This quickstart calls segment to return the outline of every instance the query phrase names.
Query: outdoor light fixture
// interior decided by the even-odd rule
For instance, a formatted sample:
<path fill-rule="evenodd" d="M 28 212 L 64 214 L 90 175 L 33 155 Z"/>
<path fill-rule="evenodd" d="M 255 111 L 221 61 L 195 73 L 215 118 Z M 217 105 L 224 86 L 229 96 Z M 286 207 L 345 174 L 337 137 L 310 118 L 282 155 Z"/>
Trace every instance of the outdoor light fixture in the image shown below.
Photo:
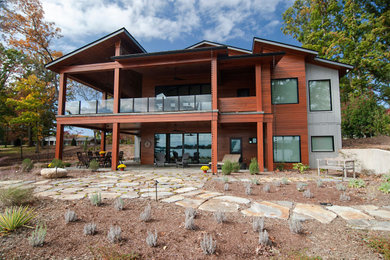
<path fill-rule="evenodd" d="M 252 144 L 256 144 L 257 142 L 257 138 L 253 137 L 254 138 L 249 138 L 249 143 Z"/>

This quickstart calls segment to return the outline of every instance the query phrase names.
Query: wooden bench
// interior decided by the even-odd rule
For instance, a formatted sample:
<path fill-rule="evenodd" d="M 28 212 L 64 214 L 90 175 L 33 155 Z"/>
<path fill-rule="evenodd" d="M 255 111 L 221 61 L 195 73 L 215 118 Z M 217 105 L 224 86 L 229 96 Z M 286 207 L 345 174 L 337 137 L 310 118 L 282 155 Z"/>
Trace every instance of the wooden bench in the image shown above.
<path fill-rule="evenodd" d="M 239 162 L 241 155 L 242 154 L 225 154 L 222 160 L 223 161 L 217 162 L 217 167 L 222 167 L 226 161 L 229 161 L 233 163 L 238 162 Z M 212 162 L 209 162 L 210 167 L 212 164 Z"/>
<path fill-rule="evenodd" d="M 351 159 L 337 158 L 325 158 L 323 159 L 317 159 L 318 172 L 318 176 L 320 176 L 320 170 L 322 169 L 326 169 L 328 174 L 328 169 L 334 170 L 338 170 L 343 171 L 345 179 L 347 177 L 347 173 L 348 171 L 352 171 L 353 173 L 353 177 L 356 178 L 355 171 L 355 161 Z"/>

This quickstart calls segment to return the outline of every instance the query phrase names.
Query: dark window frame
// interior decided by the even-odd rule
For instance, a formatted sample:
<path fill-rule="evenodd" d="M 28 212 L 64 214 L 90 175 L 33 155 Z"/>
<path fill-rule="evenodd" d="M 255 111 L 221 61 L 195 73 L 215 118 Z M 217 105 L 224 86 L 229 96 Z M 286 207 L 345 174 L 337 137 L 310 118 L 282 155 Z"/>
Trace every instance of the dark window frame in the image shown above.
<path fill-rule="evenodd" d="M 196 94 L 199 95 L 210 95 L 211 93 L 211 83 L 195 83 L 193 84 L 186 84 L 168 85 L 156 85 L 154 88 L 154 94 L 155 98 L 158 94 L 157 95 L 157 90 L 160 90 L 164 88 L 169 88 L 174 89 L 174 90 L 176 93 L 177 94 L 172 96 L 183 96 L 190 95 L 190 90 L 192 86 L 199 86 L 200 88 L 200 94 Z M 188 93 L 183 95 L 184 94 L 179 95 L 179 88 L 182 87 L 187 87 Z M 206 88 L 207 88 L 210 87 L 210 93 L 208 94 L 204 94 L 202 93 L 205 87 Z M 159 94 L 163 93 L 164 92 L 160 92 Z"/>
<path fill-rule="evenodd" d="M 242 139 L 241 137 L 231 137 L 230 139 L 229 146 L 229 150 L 230 154 L 239 154 L 242 155 L 242 150 L 243 146 Z M 235 153 L 232 152 L 232 140 L 240 140 L 240 153 L 235 152 Z"/>
<path fill-rule="evenodd" d="M 272 139 L 273 155 L 273 162 L 276 163 L 298 163 L 302 162 L 302 157 L 301 140 L 301 136 L 299 135 L 274 135 Z M 299 161 L 294 161 L 288 162 L 284 161 L 284 162 L 275 161 L 275 155 L 274 157 L 275 152 L 274 137 L 298 137 L 299 139 Z"/>
<path fill-rule="evenodd" d="M 295 104 L 299 104 L 299 82 L 298 77 L 293 77 L 289 78 L 272 78 L 271 81 L 271 104 L 274 105 L 286 105 Z M 297 102 L 295 103 L 274 103 L 273 98 L 273 92 L 272 81 L 277 80 L 285 80 L 287 79 L 295 79 L 297 83 L 297 88 L 296 86 L 297 94 Z"/>
<path fill-rule="evenodd" d="M 335 152 L 334 136 L 327 135 L 327 136 L 311 136 L 311 152 L 320 153 L 322 152 L 323 153 Z M 332 151 L 313 151 L 313 137 L 315 138 L 322 137 L 331 137 L 332 139 Z"/>
<path fill-rule="evenodd" d="M 319 80 L 310 80 L 308 81 L 308 85 L 309 103 L 309 111 L 312 112 L 326 112 L 333 111 L 332 93 L 331 86 L 331 80 L 329 79 L 321 79 Z M 328 81 L 329 83 L 329 88 L 330 106 L 330 110 L 312 110 L 311 105 L 310 85 L 311 82 L 315 82 L 313 81 Z"/>

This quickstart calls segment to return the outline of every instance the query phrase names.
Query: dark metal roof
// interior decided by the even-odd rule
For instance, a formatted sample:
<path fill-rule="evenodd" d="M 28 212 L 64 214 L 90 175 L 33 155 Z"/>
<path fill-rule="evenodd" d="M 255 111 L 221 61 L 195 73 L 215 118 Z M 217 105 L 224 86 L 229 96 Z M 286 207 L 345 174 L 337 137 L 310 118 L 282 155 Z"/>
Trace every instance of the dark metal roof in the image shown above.
<path fill-rule="evenodd" d="M 199 42 L 185 48 L 186 49 L 192 49 L 192 48 L 205 43 L 206 44 L 214 45 L 225 46 L 229 48 L 235 49 L 241 51 L 252 53 L 252 51 L 242 48 L 234 46 L 223 44 L 211 41 L 206 40 L 202 40 L 204 41 Z"/>

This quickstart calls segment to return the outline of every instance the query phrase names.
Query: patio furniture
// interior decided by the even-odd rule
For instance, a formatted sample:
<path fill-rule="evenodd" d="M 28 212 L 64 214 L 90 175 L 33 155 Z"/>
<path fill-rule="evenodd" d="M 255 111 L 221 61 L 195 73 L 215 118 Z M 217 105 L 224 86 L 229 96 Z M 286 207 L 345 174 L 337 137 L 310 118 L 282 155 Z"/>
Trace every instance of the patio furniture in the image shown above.
<path fill-rule="evenodd" d="M 165 166 L 165 153 L 161 152 L 160 152 L 156 154 L 155 163 L 155 164 L 157 167 L 164 166 Z"/>
<path fill-rule="evenodd" d="M 107 152 L 104 158 L 104 162 L 103 164 L 105 168 L 107 164 L 110 168 L 111 164 L 111 152 Z"/>
<path fill-rule="evenodd" d="M 90 160 L 91 162 L 94 158 L 93 156 L 93 152 L 92 151 L 88 151 L 87 154 L 89 162 Z"/>
<path fill-rule="evenodd" d="M 123 164 L 124 153 L 125 152 L 121 151 L 119 153 L 118 159 L 120 164 Z"/>
<path fill-rule="evenodd" d="M 176 163 L 176 167 L 182 166 L 180 167 L 184 168 L 186 166 L 188 166 L 189 162 L 189 157 L 190 159 L 189 153 L 184 153 L 181 159 L 182 160 L 177 160 Z"/>
<path fill-rule="evenodd" d="M 192 158 L 192 163 L 199 164 L 200 161 L 199 152 L 195 152 Z"/>
<path fill-rule="evenodd" d="M 77 167 L 80 168 L 83 166 L 85 166 L 87 169 L 89 166 L 89 161 L 86 156 L 81 153 L 82 152 L 78 152 L 76 153 L 79 161 L 77 164 Z"/>
<path fill-rule="evenodd" d="M 239 159 L 240 161 L 241 154 L 225 154 L 222 160 L 223 161 L 217 162 L 217 168 L 218 166 L 222 167 L 226 161 L 231 161 L 229 162 L 235 163 L 235 162 L 239 163 Z M 211 161 L 210 164 L 211 166 Z"/>
<path fill-rule="evenodd" d="M 329 169 L 334 170 L 338 170 L 343 171 L 344 176 L 346 179 L 348 171 L 352 171 L 353 173 L 353 177 L 356 178 L 355 169 L 355 160 L 350 159 L 338 158 L 325 158 L 323 159 L 317 159 L 318 175 L 319 177 L 320 175 L 321 169 L 326 169 L 327 171 L 327 175 Z"/>

